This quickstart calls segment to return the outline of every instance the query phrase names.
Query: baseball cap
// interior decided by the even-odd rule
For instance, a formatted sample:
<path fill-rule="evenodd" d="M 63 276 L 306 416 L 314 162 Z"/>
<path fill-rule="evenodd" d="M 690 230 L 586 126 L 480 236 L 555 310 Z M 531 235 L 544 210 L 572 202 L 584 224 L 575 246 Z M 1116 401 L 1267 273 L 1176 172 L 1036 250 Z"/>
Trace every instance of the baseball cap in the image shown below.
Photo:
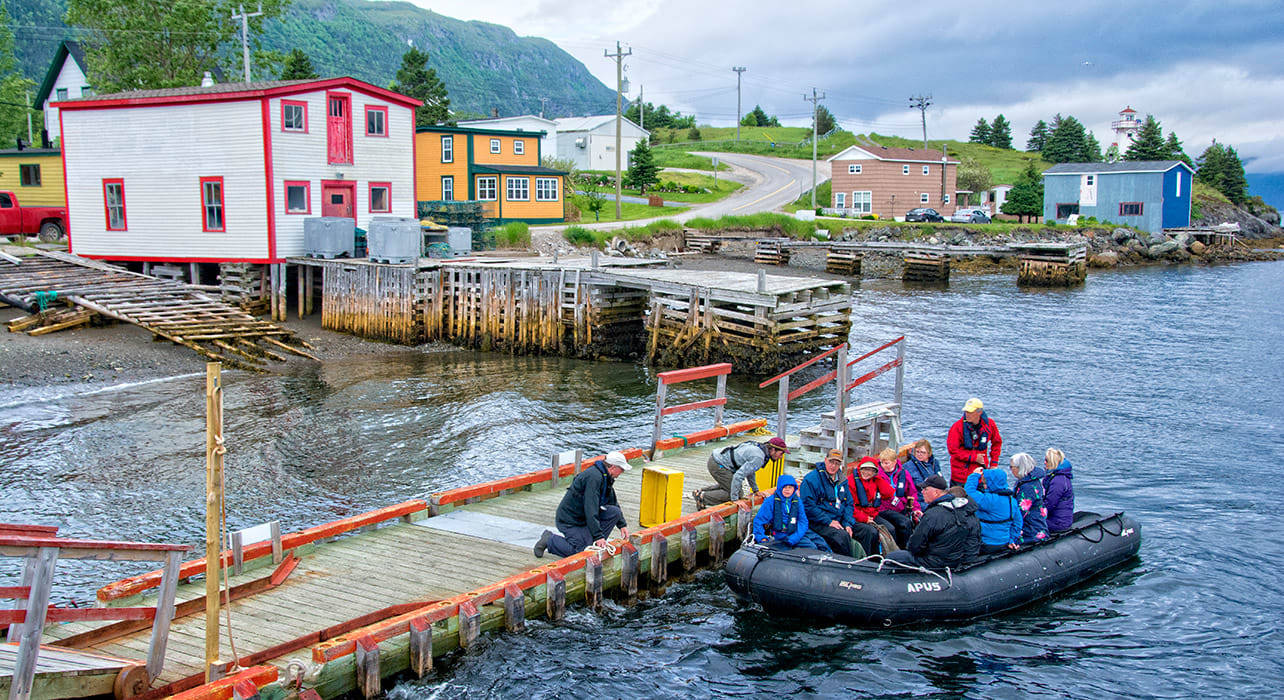
<path fill-rule="evenodd" d="M 968 399 L 963 408 L 964 412 L 970 412 L 983 409 L 983 402 L 978 398 L 973 397 Z"/>
<path fill-rule="evenodd" d="M 609 465 L 617 466 L 626 472 L 632 468 L 621 451 L 613 451 L 607 454 L 604 461 Z"/>
<path fill-rule="evenodd" d="M 921 486 L 925 487 L 930 487 L 939 489 L 943 491 L 949 487 L 942 476 L 938 474 L 935 474 L 925 479 Z"/>
<path fill-rule="evenodd" d="M 832 449 L 828 451 L 825 457 L 826 461 L 830 459 L 842 459 L 843 455 L 842 451 L 836 449 Z"/>

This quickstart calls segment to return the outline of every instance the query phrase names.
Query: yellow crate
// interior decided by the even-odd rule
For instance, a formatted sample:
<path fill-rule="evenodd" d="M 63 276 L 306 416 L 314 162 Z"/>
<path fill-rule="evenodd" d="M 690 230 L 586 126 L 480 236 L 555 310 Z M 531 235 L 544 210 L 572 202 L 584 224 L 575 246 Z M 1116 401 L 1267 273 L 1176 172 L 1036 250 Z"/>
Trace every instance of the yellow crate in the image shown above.
<path fill-rule="evenodd" d="M 770 460 L 761 468 L 755 472 L 755 480 L 761 490 L 766 491 L 775 487 L 778 480 L 784 470 L 784 459 L 783 458 L 775 460 Z"/>
<path fill-rule="evenodd" d="M 642 527 L 650 527 L 681 517 L 684 477 L 684 472 L 660 466 L 652 465 L 644 467 L 642 477 L 641 502 L 639 521 Z"/>

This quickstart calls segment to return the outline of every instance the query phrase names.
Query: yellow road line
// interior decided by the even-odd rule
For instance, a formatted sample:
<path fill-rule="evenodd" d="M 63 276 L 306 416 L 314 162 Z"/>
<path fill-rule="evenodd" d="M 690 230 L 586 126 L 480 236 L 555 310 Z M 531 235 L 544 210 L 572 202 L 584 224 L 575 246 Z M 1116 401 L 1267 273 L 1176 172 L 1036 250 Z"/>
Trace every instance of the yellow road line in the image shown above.
<path fill-rule="evenodd" d="M 736 211 L 755 204 L 775 195 L 789 187 L 797 184 L 797 180 L 795 179 L 776 190 L 758 199 L 740 206 L 731 209 L 730 211 Z"/>

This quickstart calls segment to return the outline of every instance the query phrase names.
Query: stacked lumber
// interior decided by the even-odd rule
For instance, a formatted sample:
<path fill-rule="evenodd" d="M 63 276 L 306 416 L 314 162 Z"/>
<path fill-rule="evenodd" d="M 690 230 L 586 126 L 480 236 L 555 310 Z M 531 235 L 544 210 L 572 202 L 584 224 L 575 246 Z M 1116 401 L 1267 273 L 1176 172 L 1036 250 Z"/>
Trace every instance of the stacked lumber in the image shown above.
<path fill-rule="evenodd" d="M 263 306 L 262 310 L 254 309 L 250 312 L 258 314 L 266 313 L 268 303 L 264 281 L 264 266 L 250 263 L 220 263 L 219 278 L 222 300 L 236 304 L 247 310 L 252 306 Z"/>
<path fill-rule="evenodd" d="M 1086 245 L 1060 245 L 1034 246 L 1022 246 L 1022 251 L 1018 257 L 1018 285 L 1054 287 L 1067 287 L 1084 283 L 1086 276 Z"/>
<path fill-rule="evenodd" d="M 790 239 L 785 238 L 759 239 L 756 247 L 754 260 L 756 264 L 769 265 L 785 265 L 789 263 L 790 257 L 790 252 L 786 246 Z"/>
<path fill-rule="evenodd" d="M 863 254 L 848 246 L 841 244 L 833 244 L 828 249 L 826 259 L 826 273 L 848 276 L 860 276 L 862 267 Z"/>
<path fill-rule="evenodd" d="M 99 317 L 97 313 L 73 306 L 69 308 L 53 309 L 42 311 L 15 319 L 6 323 L 7 329 L 11 332 L 24 332 L 32 337 L 87 325 Z"/>
<path fill-rule="evenodd" d="M 914 251 L 908 251 L 903 258 L 903 280 L 910 282 L 948 282 L 950 273 L 950 261 L 948 256 L 942 254 Z"/>

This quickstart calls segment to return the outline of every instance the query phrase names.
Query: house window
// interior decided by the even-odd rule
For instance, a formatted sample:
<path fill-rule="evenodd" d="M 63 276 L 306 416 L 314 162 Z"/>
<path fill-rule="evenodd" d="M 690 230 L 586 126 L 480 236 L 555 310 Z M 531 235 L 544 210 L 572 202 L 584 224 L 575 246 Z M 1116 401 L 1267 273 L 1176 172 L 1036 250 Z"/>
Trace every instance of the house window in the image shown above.
<path fill-rule="evenodd" d="M 1143 203 L 1139 202 L 1125 202 L 1120 204 L 1119 213 L 1120 216 L 1139 216 L 1143 215 Z"/>
<path fill-rule="evenodd" d="M 862 171 L 862 164 L 849 164 L 848 169 L 848 174 L 860 174 Z"/>
<path fill-rule="evenodd" d="M 208 177 L 200 179 L 201 192 L 203 211 L 203 231 L 210 232 L 225 232 L 224 202 L 223 191 L 223 177 Z"/>
<path fill-rule="evenodd" d="M 307 133 L 307 103 L 302 101 L 282 100 L 281 107 L 282 131 L 303 133 Z"/>
<path fill-rule="evenodd" d="M 95 93 L 92 87 L 87 85 L 81 87 L 81 97 L 92 97 Z"/>
<path fill-rule="evenodd" d="M 449 163 L 453 162 L 453 136 L 441 136 L 441 163 Z"/>
<path fill-rule="evenodd" d="M 126 208 L 123 179 L 103 179 L 103 185 L 106 225 L 106 229 L 110 231 L 123 231 L 127 230 Z"/>
<path fill-rule="evenodd" d="M 441 197 L 444 201 L 454 201 L 453 180 L 453 176 L 441 176 L 441 188 L 442 192 Z"/>
<path fill-rule="evenodd" d="M 391 184 L 385 182 L 381 183 L 371 182 L 369 192 L 369 211 L 372 213 L 387 213 L 391 212 Z"/>
<path fill-rule="evenodd" d="M 507 201 L 529 201 L 529 177 L 515 177 L 511 176 L 506 178 L 507 196 Z"/>
<path fill-rule="evenodd" d="M 950 195 L 948 194 L 944 194 L 942 200 L 944 204 L 948 204 L 950 201 Z"/>
<path fill-rule="evenodd" d="M 920 203 L 925 204 L 929 203 L 929 193 L 920 193 Z"/>
<path fill-rule="evenodd" d="M 903 169 L 902 171 L 904 175 L 908 175 L 910 171 L 910 166 L 908 165 L 903 165 Z"/>
<path fill-rule="evenodd" d="M 524 140 L 516 139 L 513 143 L 513 151 L 515 155 L 524 155 Z"/>
<path fill-rule="evenodd" d="M 1067 219 L 1069 216 L 1079 214 L 1079 203 L 1058 203 L 1056 206 L 1056 219 L 1061 220 Z"/>
<path fill-rule="evenodd" d="M 56 88 L 56 100 L 64 100 L 68 99 L 68 88 Z"/>
<path fill-rule="evenodd" d="M 366 120 L 366 136 L 384 137 L 388 136 L 387 129 L 388 107 L 366 106 L 365 110 Z"/>
<path fill-rule="evenodd" d="M 852 208 L 855 213 L 864 214 L 868 214 L 872 213 L 872 191 L 854 191 L 852 194 Z"/>
<path fill-rule="evenodd" d="M 501 143 L 500 139 L 490 139 L 489 144 L 489 150 L 491 154 L 499 154 L 501 151 Z"/>
<path fill-rule="evenodd" d="M 1090 187 L 1094 186 L 1095 182 L 1095 175 L 1090 174 L 1086 176 L 1086 186 Z"/>
<path fill-rule="evenodd" d="M 477 199 L 481 201 L 495 201 L 497 198 L 497 178 L 493 176 L 477 177 Z"/>
<path fill-rule="evenodd" d="M 846 209 L 845 198 L 845 193 L 841 192 L 835 192 L 834 195 L 834 204 L 835 208 L 842 209 Z"/>
<path fill-rule="evenodd" d="M 20 186 L 30 186 L 39 187 L 41 184 L 41 172 L 39 164 L 20 164 Z"/>
<path fill-rule="evenodd" d="M 310 214 L 310 181 L 284 181 L 286 209 L 286 214 Z"/>
<path fill-rule="evenodd" d="M 536 178 L 536 201 L 558 201 L 558 178 Z"/>
<path fill-rule="evenodd" d="M 929 175 L 930 173 L 930 166 L 925 165 L 923 166 L 922 167 L 922 174 L 925 175 Z"/>

